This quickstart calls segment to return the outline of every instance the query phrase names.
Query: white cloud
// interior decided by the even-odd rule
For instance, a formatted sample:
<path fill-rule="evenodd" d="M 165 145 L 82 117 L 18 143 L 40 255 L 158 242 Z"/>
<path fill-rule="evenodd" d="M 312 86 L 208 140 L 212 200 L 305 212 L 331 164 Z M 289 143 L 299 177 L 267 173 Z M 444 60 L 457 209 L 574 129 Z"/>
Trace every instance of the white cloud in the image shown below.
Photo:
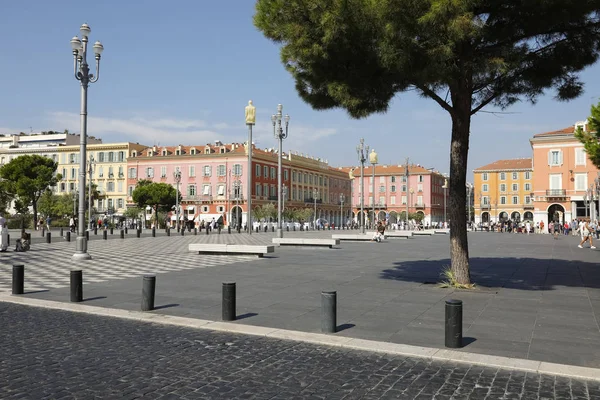
<path fill-rule="evenodd" d="M 318 142 L 338 133 L 335 128 L 317 128 L 312 126 L 302 125 L 296 125 L 290 122 L 288 138 L 284 140 L 283 145 L 284 149 L 306 152 L 311 155 L 322 157 L 326 157 L 318 146 Z M 259 148 L 276 147 L 278 142 L 273 133 L 273 127 L 272 123 L 258 123 L 253 130 L 253 140 Z"/>
<path fill-rule="evenodd" d="M 212 130 L 206 129 L 207 123 L 201 120 L 184 120 L 166 118 L 154 119 L 137 117 L 133 118 L 88 117 L 88 134 L 102 138 L 107 136 L 111 139 L 118 134 L 118 141 L 125 141 L 138 142 L 146 144 L 160 143 L 166 145 L 207 143 L 221 139 L 223 135 Z M 74 132 L 79 132 L 80 115 L 74 113 L 62 112 L 53 112 L 48 115 L 52 125 L 64 127 Z"/>

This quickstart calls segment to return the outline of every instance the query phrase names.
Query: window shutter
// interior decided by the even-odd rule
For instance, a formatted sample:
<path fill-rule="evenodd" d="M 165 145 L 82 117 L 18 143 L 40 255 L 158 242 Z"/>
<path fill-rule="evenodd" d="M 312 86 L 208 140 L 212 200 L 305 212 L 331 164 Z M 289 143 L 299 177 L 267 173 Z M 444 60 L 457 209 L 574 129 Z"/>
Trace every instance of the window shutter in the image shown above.
<path fill-rule="evenodd" d="M 548 165 L 552 165 L 552 161 L 551 159 L 552 155 L 552 151 L 548 151 Z"/>
<path fill-rule="evenodd" d="M 563 163 L 563 152 L 561 149 L 559 152 L 559 165 L 562 165 Z"/>

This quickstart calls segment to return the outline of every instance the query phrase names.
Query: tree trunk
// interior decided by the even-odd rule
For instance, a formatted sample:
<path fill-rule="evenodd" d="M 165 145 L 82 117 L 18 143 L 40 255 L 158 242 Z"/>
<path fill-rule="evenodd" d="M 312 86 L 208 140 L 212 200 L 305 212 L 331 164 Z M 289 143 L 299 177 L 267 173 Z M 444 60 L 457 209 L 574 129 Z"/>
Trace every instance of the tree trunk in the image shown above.
<path fill-rule="evenodd" d="M 471 92 L 462 88 L 457 93 L 453 93 L 452 134 L 451 143 L 449 193 L 449 204 L 448 208 L 450 221 L 451 263 L 451 268 L 458 283 L 463 284 L 470 284 L 469 258 L 466 219 L 466 178 L 471 116 Z"/>
<path fill-rule="evenodd" d="M 37 201 L 32 201 L 33 214 L 34 230 L 36 229 L 38 220 L 37 207 Z"/>

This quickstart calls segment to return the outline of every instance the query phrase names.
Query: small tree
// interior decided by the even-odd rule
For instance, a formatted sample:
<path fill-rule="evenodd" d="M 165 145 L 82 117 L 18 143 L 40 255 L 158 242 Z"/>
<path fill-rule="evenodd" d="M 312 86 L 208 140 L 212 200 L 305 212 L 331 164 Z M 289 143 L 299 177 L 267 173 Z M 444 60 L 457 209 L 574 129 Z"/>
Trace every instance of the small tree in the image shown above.
<path fill-rule="evenodd" d="M 155 183 L 149 180 L 140 180 L 132 194 L 133 201 L 135 202 L 138 207 L 144 209 L 149 205 L 154 211 L 154 217 L 156 220 L 159 211 L 169 211 L 176 203 L 176 189 L 171 185 L 164 183 Z"/>
<path fill-rule="evenodd" d="M 584 145 L 585 150 L 591 162 L 598 168 L 600 168 L 600 102 L 596 105 L 591 105 L 591 114 L 588 118 L 588 126 L 589 128 L 587 132 L 580 128 L 577 129 L 575 133 L 576 138 L 580 140 Z"/>
<path fill-rule="evenodd" d="M 24 204 L 33 208 L 33 213 L 34 225 L 37 224 L 38 214 L 38 200 L 51 186 L 55 186 L 58 181 L 63 177 L 59 174 L 56 174 L 58 164 L 49 158 L 36 155 L 25 155 L 15 158 L 0 168 L 0 178 L 5 180 L 4 188 L 14 195 L 18 196 L 20 200 Z"/>

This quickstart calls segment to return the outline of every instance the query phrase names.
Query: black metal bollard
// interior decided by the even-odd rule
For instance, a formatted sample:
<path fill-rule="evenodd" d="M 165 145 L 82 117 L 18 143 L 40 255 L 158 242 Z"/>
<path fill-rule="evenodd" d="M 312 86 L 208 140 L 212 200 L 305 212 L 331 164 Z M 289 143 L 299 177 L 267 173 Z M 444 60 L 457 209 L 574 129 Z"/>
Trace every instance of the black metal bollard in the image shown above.
<path fill-rule="evenodd" d="M 97 235 L 97 232 L 98 230 L 96 226 L 94 229 L 94 235 Z"/>
<path fill-rule="evenodd" d="M 225 321 L 234 321 L 236 318 L 236 282 L 223 282 L 222 287 L 222 319 Z"/>
<path fill-rule="evenodd" d="M 231 234 L 231 226 L 228 225 L 228 234 Z"/>
<path fill-rule="evenodd" d="M 286 231 L 289 232 L 289 225 L 286 226 Z"/>
<path fill-rule="evenodd" d="M 256 229 L 256 233 L 259 233 L 259 228 L 257 225 Z"/>
<path fill-rule="evenodd" d="M 7 245 L 10 246 L 10 234 L 7 233 Z"/>
<path fill-rule="evenodd" d="M 125 238 L 125 234 L 124 230 L 120 230 L 120 238 L 123 239 Z"/>
<path fill-rule="evenodd" d="M 15 295 L 24 294 L 24 265 L 13 265 L 12 288 L 12 294 Z"/>
<path fill-rule="evenodd" d="M 113 228 L 110 228 L 110 235 L 113 235 Z"/>
<path fill-rule="evenodd" d="M 156 283 L 156 275 L 144 275 L 143 278 L 142 296 L 141 311 L 152 311 L 154 308 L 155 295 Z"/>
<path fill-rule="evenodd" d="M 138 229 L 136 232 L 137 238 L 140 238 L 141 236 L 141 231 L 142 233 L 141 229 Z"/>
<path fill-rule="evenodd" d="M 181 232 L 180 231 L 180 229 L 178 226 L 177 228 L 177 233 Z"/>
<path fill-rule="evenodd" d="M 322 291 L 321 295 L 322 305 L 322 313 L 321 328 L 322 332 L 329 333 L 335 333 L 337 330 L 337 295 L 336 291 Z"/>
<path fill-rule="evenodd" d="M 168 237 L 169 235 L 170 237 L 170 230 L 168 227 L 166 231 Z"/>
<path fill-rule="evenodd" d="M 210 233 L 210 228 L 207 227 L 205 230 L 206 230 L 206 235 L 209 235 Z"/>
<path fill-rule="evenodd" d="M 185 229 L 182 228 L 180 232 L 181 236 L 184 236 L 185 232 Z"/>
<path fill-rule="evenodd" d="M 41 236 L 42 238 L 45 237 L 45 229 L 42 229 L 41 232 Z"/>
<path fill-rule="evenodd" d="M 70 270 L 70 302 L 83 302 L 82 278 L 82 270 Z"/>
<path fill-rule="evenodd" d="M 64 236 L 64 232 L 62 227 L 60 230 L 60 236 L 63 237 Z"/>
<path fill-rule="evenodd" d="M 329 230 L 331 230 L 331 226 L 329 224 L 328 229 Z"/>
<path fill-rule="evenodd" d="M 128 229 L 129 228 L 125 227 L 124 232 L 126 235 L 128 233 Z"/>
<path fill-rule="evenodd" d="M 152 229 L 152 237 L 156 237 L 156 229 L 154 226 Z"/>
<path fill-rule="evenodd" d="M 107 235 L 108 233 L 105 229 L 103 232 L 103 240 L 107 240 Z"/>
<path fill-rule="evenodd" d="M 445 301 L 445 346 L 449 348 L 462 348 L 462 300 L 451 300 L 453 299 Z"/>
<path fill-rule="evenodd" d="M 221 227 L 219 224 L 218 229 L 218 233 L 220 236 L 221 232 Z"/>
<path fill-rule="evenodd" d="M 197 235 L 198 231 L 197 228 L 194 228 L 194 235 Z"/>
<path fill-rule="evenodd" d="M 275 226 L 271 226 L 271 232 L 275 232 Z"/>
<path fill-rule="evenodd" d="M 47 232 L 46 235 L 46 243 L 51 243 L 51 232 Z"/>
<path fill-rule="evenodd" d="M 238 234 L 241 233 L 241 227 L 239 226 L 238 225 L 237 230 Z"/>
<path fill-rule="evenodd" d="M 89 231 L 86 230 L 85 232 L 86 240 L 89 241 Z"/>
<path fill-rule="evenodd" d="M 296 227 L 297 226 L 293 225 L 293 231 L 296 231 Z"/>
<path fill-rule="evenodd" d="M 68 231 L 66 233 L 66 241 L 69 242 L 71 241 L 71 233 L 72 232 Z"/>

